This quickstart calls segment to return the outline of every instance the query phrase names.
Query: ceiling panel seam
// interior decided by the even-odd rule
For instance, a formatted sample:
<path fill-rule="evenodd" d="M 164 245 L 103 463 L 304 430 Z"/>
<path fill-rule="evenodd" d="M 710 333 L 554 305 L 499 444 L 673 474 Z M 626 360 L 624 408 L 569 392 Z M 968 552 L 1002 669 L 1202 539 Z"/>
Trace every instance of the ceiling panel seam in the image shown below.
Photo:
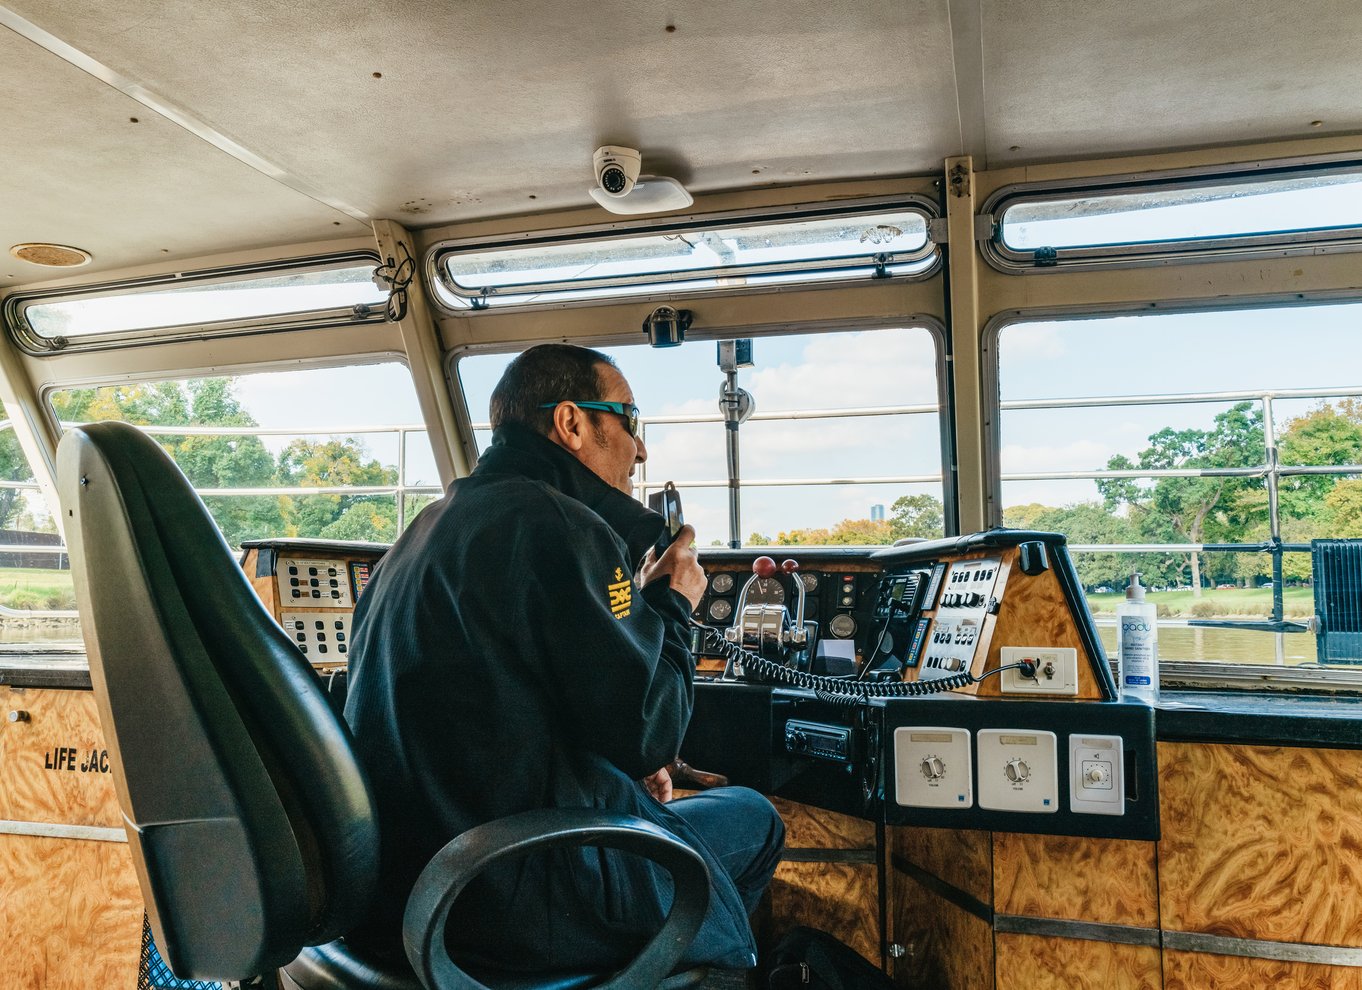
<path fill-rule="evenodd" d="M 983 43 L 982 35 L 983 21 L 979 0 L 947 0 L 947 12 L 952 44 L 952 61 L 960 135 L 960 154 L 974 156 L 977 168 L 988 168 L 987 132 L 985 106 Z"/>
<path fill-rule="evenodd" d="M 360 222 L 369 223 L 371 218 L 365 211 L 327 194 L 222 133 L 190 112 L 114 70 L 4 6 L 0 6 L 0 24 L 66 62 L 115 89 L 238 161 L 273 180 L 321 204 L 338 211 Z"/>

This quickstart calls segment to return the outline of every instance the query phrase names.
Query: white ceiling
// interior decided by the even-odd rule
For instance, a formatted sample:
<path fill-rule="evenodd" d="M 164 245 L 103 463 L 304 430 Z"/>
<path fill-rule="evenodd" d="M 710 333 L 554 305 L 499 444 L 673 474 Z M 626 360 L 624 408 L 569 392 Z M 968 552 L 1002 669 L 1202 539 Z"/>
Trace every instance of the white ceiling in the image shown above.
<path fill-rule="evenodd" d="M 737 2 L 605 0 L 503 3 L 450 0 L 217 0 L 9 0 L 0 10 L 2 196 L 0 246 L 41 239 L 92 250 L 97 269 L 364 232 L 361 220 L 387 216 L 415 226 L 589 204 L 590 152 L 604 142 L 643 148 L 646 170 L 675 175 L 694 191 L 935 171 L 945 156 L 966 152 L 991 165 L 1362 130 L 1362 5 L 1351 0 L 1142 0 L 748 0 Z M 7 288 L 48 274 L 0 254 L 0 285 Z"/>

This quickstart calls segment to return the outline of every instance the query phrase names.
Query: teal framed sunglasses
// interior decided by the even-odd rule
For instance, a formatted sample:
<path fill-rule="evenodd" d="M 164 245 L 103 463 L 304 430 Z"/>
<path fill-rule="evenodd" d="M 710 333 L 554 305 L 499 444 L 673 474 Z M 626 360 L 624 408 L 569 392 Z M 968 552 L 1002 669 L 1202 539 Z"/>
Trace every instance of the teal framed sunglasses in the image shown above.
<path fill-rule="evenodd" d="M 638 438 L 641 426 L 639 408 L 635 405 L 609 401 L 586 400 L 582 401 L 572 400 L 559 400 L 555 402 L 545 403 L 538 408 L 545 409 L 553 409 L 562 402 L 571 402 L 579 408 L 596 411 L 609 412 L 623 417 L 628 431 L 632 437 Z"/>

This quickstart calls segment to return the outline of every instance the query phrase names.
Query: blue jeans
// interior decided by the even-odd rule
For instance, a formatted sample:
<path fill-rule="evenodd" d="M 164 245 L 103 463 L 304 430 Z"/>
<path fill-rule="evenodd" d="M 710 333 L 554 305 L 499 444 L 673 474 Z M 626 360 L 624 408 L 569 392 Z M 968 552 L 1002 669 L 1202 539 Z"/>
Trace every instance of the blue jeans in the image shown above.
<path fill-rule="evenodd" d="M 784 825 L 772 804 L 758 792 L 744 787 L 721 787 L 672 801 L 666 807 L 685 820 L 704 837 L 706 844 L 731 877 L 749 915 L 755 910 L 780 860 L 784 845 Z"/>

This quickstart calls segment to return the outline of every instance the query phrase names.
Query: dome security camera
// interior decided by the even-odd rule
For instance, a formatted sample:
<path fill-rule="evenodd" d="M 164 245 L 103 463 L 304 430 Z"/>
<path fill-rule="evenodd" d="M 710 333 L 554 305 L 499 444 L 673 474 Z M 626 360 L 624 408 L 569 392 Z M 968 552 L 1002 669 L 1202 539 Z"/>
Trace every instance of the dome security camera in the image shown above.
<path fill-rule="evenodd" d="M 596 180 L 599 188 L 605 195 L 614 198 L 623 198 L 633 190 L 641 172 L 641 154 L 638 150 L 615 146 L 603 146 L 594 152 L 593 161 Z"/>

